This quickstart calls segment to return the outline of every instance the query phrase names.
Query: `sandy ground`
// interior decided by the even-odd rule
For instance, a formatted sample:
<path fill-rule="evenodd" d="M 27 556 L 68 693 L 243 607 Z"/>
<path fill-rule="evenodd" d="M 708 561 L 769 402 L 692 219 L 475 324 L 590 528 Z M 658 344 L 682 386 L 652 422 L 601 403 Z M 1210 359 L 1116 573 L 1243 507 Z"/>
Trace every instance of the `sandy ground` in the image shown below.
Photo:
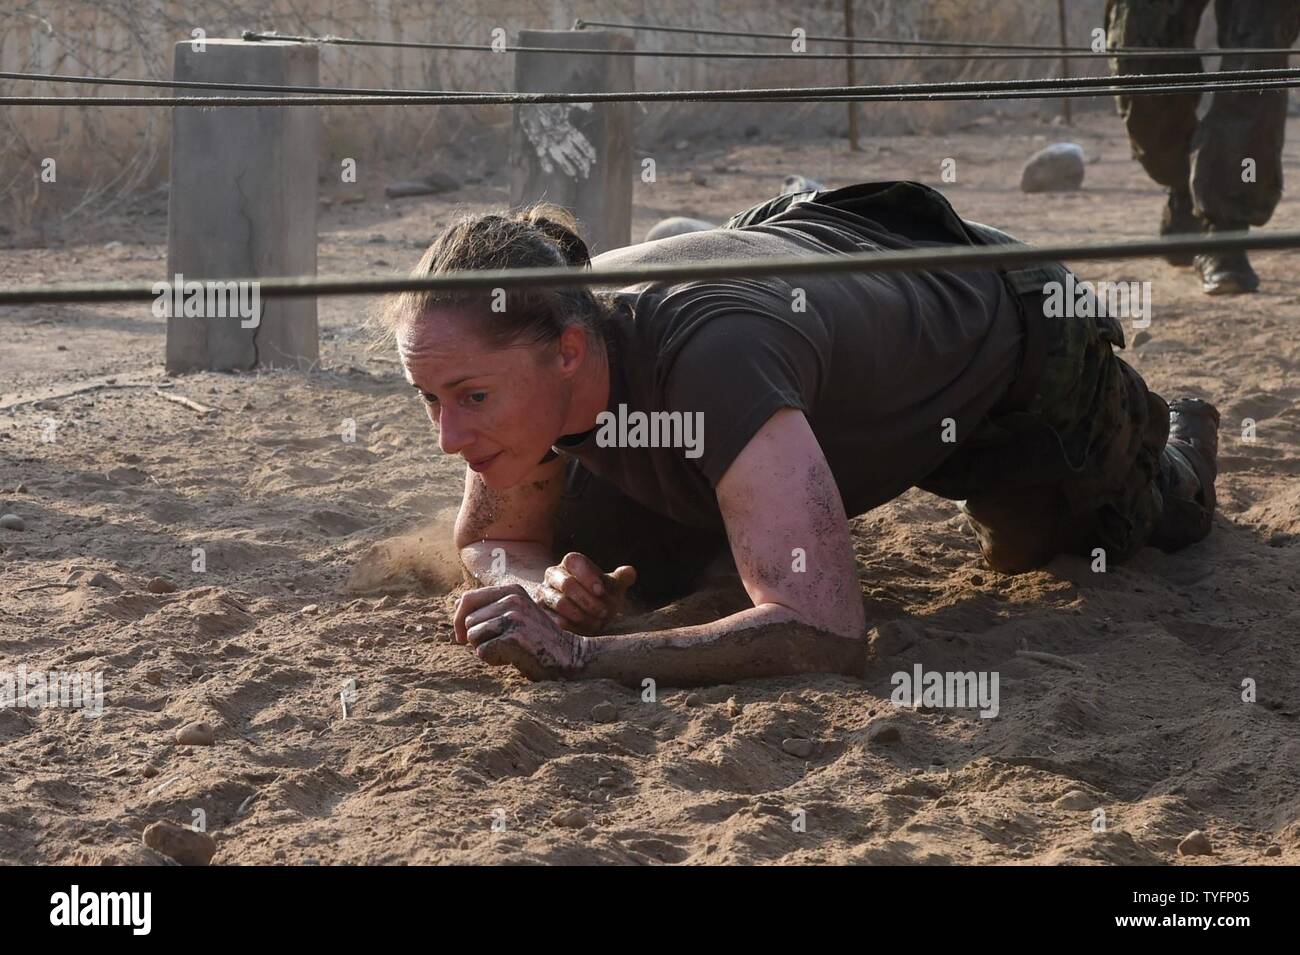
<path fill-rule="evenodd" d="M 140 306 L 0 309 L 0 511 L 19 514 L 26 530 L 0 530 L 0 669 L 101 671 L 107 691 L 102 717 L 67 709 L 0 709 L 0 861 L 30 863 L 159 862 L 140 835 L 156 819 L 189 824 L 202 809 L 221 863 L 702 862 L 1097 863 L 1300 862 L 1300 655 L 1300 287 L 1292 254 L 1256 255 L 1265 290 L 1254 298 L 1206 299 L 1189 272 L 1154 262 L 1079 264 L 1082 276 L 1153 281 L 1151 339 L 1124 354 L 1163 396 L 1207 396 L 1224 412 L 1220 513 L 1209 541 L 1172 557 L 1151 549 L 1102 575 L 1075 558 L 1014 579 L 989 572 L 952 504 L 916 491 L 853 522 L 874 656 L 866 679 L 791 677 L 685 692 L 661 686 L 655 703 L 612 683 L 532 684 L 449 643 L 445 512 L 458 502 L 464 466 L 442 456 L 391 355 L 366 350 L 366 300 L 322 300 L 322 363 L 313 373 L 201 374 L 174 380 L 171 390 L 220 409 L 204 417 L 131 384 L 162 383 L 163 325 Z M 1162 199 L 1131 160 L 1116 118 L 1091 114 L 1070 133 L 1094 158 L 1082 193 L 1026 197 L 1017 190 L 1019 161 L 1062 130 L 987 119 L 949 137 L 874 139 L 856 156 L 842 142 L 695 143 L 658 157 L 659 183 L 638 186 L 635 236 L 668 213 L 719 219 L 776 191 L 784 174 L 797 171 L 832 184 L 910 177 L 942 186 L 961 213 L 1033 240 L 1136 238 L 1153 233 Z M 381 183 L 363 186 L 367 202 L 322 207 L 320 273 L 406 270 L 456 206 L 481 207 L 506 200 L 504 169 L 450 196 L 384 203 Z M 3 283 L 158 277 L 165 271 L 166 203 L 157 198 L 93 229 L 69 228 L 45 248 L 0 250 Z M 999 672 L 1000 715 L 893 707 L 891 673 L 925 669 Z M 197 719 L 215 728 L 215 746 L 178 747 L 176 729 Z M 1178 840 L 1197 828 L 1209 835 L 1213 856 L 1180 856 Z M 1300 229 L 1300 201 L 1292 190 L 1271 227 Z M 1295 178 L 1300 121 L 1291 119 L 1286 161 Z M 941 161 L 956 158 L 958 182 L 939 183 Z M 111 379 L 114 387 L 54 398 L 58 392 Z M 806 758 L 782 749 L 789 737 L 813 742 Z M 357 693 L 345 719 L 339 697 L 350 679 Z M 153 577 L 174 581 L 176 592 L 150 593 Z M 1258 701 L 1242 702 L 1243 679 L 1256 681 Z M 875 737 L 885 721 L 900 731 L 893 743 Z M 1255 440 L 1242 440 L 1242 419 L 1256 420 Z M 342 440 L 345 418 L 356 422 L 356 442 Z"/>

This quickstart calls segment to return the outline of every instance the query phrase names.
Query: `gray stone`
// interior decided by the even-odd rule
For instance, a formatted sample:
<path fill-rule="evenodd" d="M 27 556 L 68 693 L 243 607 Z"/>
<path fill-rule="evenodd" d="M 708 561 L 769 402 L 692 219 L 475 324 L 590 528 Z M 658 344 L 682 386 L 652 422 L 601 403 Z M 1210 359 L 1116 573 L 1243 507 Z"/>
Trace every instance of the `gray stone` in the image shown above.
<path fill-rule="evenodd" d="M 781 744 L 783 751 L 792 756 L 803 759 L 809 758 L 813 751 L 813 744 L 811 740 L 804 738 L 785 738 Z"/>
<path fill-rule="evenodd" d="M 18 515 L 11 513 L 7 513 L 0 517 L 0 528 L 3 528 L 16 531 L 24 531 L 26 526 L 24 520 Z"/>
<path fill-rule="evenodd" d="M 575 808 L 558 812 L 551 819 L 552 824 L 562 828 L 581 829 L 587 827 L 587 818 L 581 810 Z"/>
<path fill-rule="evenodd" d="M 1092 796 L 1081 790 L 1071 790 L 1055 800 L 1053 806 L 1059 809 L 1071 811 L 1083 811 L 1090 810 L 1097 805 L 1097 800 Z"/>
<path fill-rule="evenodd" d="M 614 722 L 618 717 L 617 708 L 611 703 L 607 701 L 602 701 L 594 706 L 591 712 L 592 719 L 597 722 L 604 723 Z"/>
<path fill-rule="evenodd" d="M 1213 855 L 1213 849 L 1209 839 L 1201 830 L 1195 830 L 1187 835 L 1177 846 L 1178 854 L 1187 856 Z"/>
<path fill-rule="evenodd" d="M 825 191 L 827 187 L 818 181 L 798 174 L 793 174 L 785 177 L 781 191 L 781 195 L 818 191 Z"/>
<path fill-rule="evenodd" d="M 216 850 L 216 844 L 210 835 L 167 821 L 158 821 L 145 828 L 142 839 L 145 846 L 174 860 L 182 865 L 193 866 L 207 866 Z"/>
<path fill-rule="evenodd" d="M 1085 171 L 1085 160 L 1083 148 L 1073 143 L 1054 143 L 1038 151 L 1029 158 L 1022 169 L 1020 187 L 1022 191 L 1029 193 L 1078 190 L 1083 183 Z"/>
<path fill-rule="evenodd" d="M 179 745 L 192 746 L 210 746 L 215 744 L 215 733 L 211 726 L 204 722 L 194 722 L 185 725 L 178 729 L 176 735 L 176 741 Z"/>
<path fill-rule="evenodd" d="M 891 721 L 877 721 L 868 727 L 867 736 L 868 741 L 880 744 L 889 744 L 901 741 L 901 733 L 898 727 Z"/>
<path fill-rule="evenodd" d="M 166 594 L 176 592 L 177 588 L 176 584 L 167 578 L 159 576 L 150 579 L 146 585 L 146 590 L 151 593 L 158 594 Z"/>
<path fill-rule="evenodd" d="M 715 225 L 707 221 L 690 217 L 678 216 L 672 216 L 661 220 L 649 229 L 645 236 L 644 241 L 653 241 L 669 237 L 714 229 Z"/>

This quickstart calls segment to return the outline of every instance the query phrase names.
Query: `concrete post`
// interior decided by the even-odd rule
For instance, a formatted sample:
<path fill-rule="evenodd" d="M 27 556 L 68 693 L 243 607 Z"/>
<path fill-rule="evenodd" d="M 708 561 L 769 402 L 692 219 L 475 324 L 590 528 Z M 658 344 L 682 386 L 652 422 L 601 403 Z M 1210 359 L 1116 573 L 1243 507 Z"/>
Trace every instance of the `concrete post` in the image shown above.
<path fill-rule="evenodd" d="M 173 283 L 178 273 L 188 282 L 233 277 L 268 277 L 316 273 L 317 164 L 321 117 L 316 107 L 235 107 L 204 109 L 187 108 L 172 109 L 167 280 Z M 260 300 L 260 322 L 238 317 L 188 317 L 169 310 L 166 351 L 168 373 L 280 366 L 307 368 L 319 359 L 316 298 Z M 318 52 L 315 45 L 206 38 L 200 51 L 192 40 L 175 44 L 174 78 L 183 80 L 319 86 Z M 177 95 L 240 94 L 236 91 L 177 89 Z"/>
<path fill-rule="evenodd" d="M 569 208 L 579 220 L 583 237 L 594 254 L 630 244 L 633 180 L 633 103 L 598 103 L 594 104 L 542 104 L 516 107 L 512 145 L 512 204 L 524 204 L 544 200 Z M 634 90 L 634 57 L 583 55 L 583 49 L 634 49 L 631 38 L 604 31 L 556 31 L 526 30 L 519 34 L 519 46 L 571 47 L 573 54 L 515 53 L 515 85 L 518 92 L 630 92 Z"/>

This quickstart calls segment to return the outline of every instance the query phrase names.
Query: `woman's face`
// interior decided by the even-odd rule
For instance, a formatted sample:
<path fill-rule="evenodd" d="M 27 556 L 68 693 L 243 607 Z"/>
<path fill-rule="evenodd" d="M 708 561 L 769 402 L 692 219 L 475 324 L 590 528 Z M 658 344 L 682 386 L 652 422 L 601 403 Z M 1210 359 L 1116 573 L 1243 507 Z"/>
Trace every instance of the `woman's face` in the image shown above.
<path fill-rule="evenodd" d="M 493 348 L 479 338 L 467 316 L 453 309 L 433 309 L 398 330 L 397 347 L 408 379 L 420 393 L 444 453 L 460 455 L 489 488 L 500 489 L 515 485 L 533 471 L 562 431 L 577 366 L 565 345 L 572 331 L 584 339 L 579 329 L 568 329 L 557 343 Z"/>

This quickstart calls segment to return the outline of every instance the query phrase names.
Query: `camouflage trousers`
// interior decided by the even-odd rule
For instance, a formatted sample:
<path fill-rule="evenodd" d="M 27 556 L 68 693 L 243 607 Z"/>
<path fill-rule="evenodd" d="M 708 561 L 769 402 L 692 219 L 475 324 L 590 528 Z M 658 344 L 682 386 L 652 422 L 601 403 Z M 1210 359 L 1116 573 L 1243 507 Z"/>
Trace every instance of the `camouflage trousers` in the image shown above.
<path fill-rule="evenodd" d="M 1174 190 L 1190 190 L 1196 211 L 1221 229 L 1263 225 L 1269 220 L 1283 192 L 1282 155 L 1289 90 L 1278 89 L 1251 93 L 1212 92 L 1208 113 L 1199 121 L 1196 113 L 1202 94 L 1119 96 L 1117 102 L 1135 156 L 1155 183 Z M 1210 0 L 1106 0 L 1107 41 L 1110 46 L 1147 47 L 1194 47 L 1200 20 Z M 1217 44 L 1224 48 L 1290 48 L 1300 33 L 1300 4 L 1292 0 L 1216 0 Z M 1120 75 L 1202 71 L 1200 57 L 1144 57 L 1132 55 L 1112 58 L 1112 71 Z M 1222 57 L 1221 71 L 1287 68 L 1286 55 L 1233 54 Z M 1254 160 L 1254 180 L 1243 181 L 1243 160 Z"/>
<path fill-rule="evenodd" d="M 1061 552 L 1096 558 L 1101 551 L 1108 563 L 1125 561 L 1152 540 L 1164 509 L 1164 496 L 1170 478 L 1164 452 L 1170 427 L 1167 402 L 1149 390 L 1140 375 L 1114 353 L 1113 346 L 1123 344 L 1122 330 L 1111 318 L 1048 318 L 1046 353 L 1036 394 L 1025 409 L 990 416 L 920 488 L 957 501 L 970 523 L 988 564 L 1002 573 L 1020 573 L 1041 566 Z"/>

